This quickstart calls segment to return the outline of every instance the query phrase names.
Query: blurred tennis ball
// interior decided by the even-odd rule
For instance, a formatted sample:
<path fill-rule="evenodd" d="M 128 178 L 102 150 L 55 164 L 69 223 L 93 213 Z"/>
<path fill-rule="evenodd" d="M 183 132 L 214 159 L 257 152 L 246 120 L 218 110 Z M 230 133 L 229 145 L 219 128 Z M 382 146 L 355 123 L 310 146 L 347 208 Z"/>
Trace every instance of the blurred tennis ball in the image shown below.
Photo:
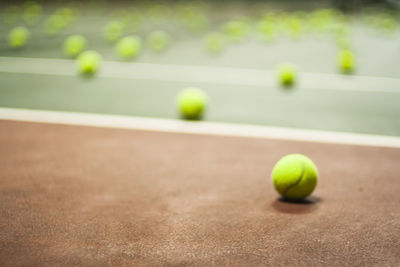
<path fill-rule="evenodd" d="M 45 23 L 45 28 L 46 32 L 50 35 L 54 35 L 58 33 L 62 30 L 67 27 L 67 23 L 63 18 L 62 16 L 58 15 L 53 15 L 47 19 Z"/>
<path fill-rule="evenodd" d="M 77 56 L 85 49 L 86 45 L 86 38 L 80 35 L 70 35 L 64 42 L 63 49 L 66 56 L 71 57 L 75 57 Z"/>
<path fill-rule="evenodd" d="M 37 3 L 33 1 L 28 1 L 24 3 L 23 20 L 29 25 L 33 25 L 37 23 L 40 19 L 42 12 L 42 7 Z"/>
<path fill-rule="evenodd" d="M 226 41 L 224 35 L 216 32 L 212 32 L 207 34 L 204 39 L 205 46 L 207 50 L 208 51 L 214 53 L 218 53 L 222 51 L 225 47 L 226 45 Z"/>
<path fill-rule="evenodd" d="M 106 40 L 107 41 L 111 43 L 115 42 L 119 39 L 121 38 L 125 31 L 125 25 L 124 23 L 120 21 L 115 20 L 106 24 L 103 31 L 103 35 Z"/>
<path fill-rule="evenodd" d="M 170 42 L 170 38 L 167 32 L 159 30 L 155 31 L 154 31 L 149 34 L 146 41 L 147 41 L 148 46 L 154 51 L 159 52 L 165 50 L 168 46 Z"/>
<path fill-rule="evenodd" d="M 339 52 L 338 60 L 339 62 L 339 66 L 340 70 L 344 73 L 349 74 L 353 72 L 355 68 L 355 61 L 353 52 L 352 52 L 349 50 L 346 49 Z"/>
<path fill-rule="evenodd" d="M 277 71 L 277 73 L 280 85 L 284 87 L 291 87 L 296 83 L 297 77 L 297 71 L 295 66 L 291 64 L 286 63 L 278 66 Z"/>
<path fill-rule="evenodd" d="M 257 23 L 256 28 L 258 35 L 262 41 L 270 41 L 276 37 L 276 31 L 277 31 L 276 27 L 272 21 L 268 20 L 261 20 L 261 21 Z"/>
<path fill-rule="evenodd" d="M 142 47 L 142 41 L 140 37 L 134 36 L 127 36 L 118 41 L 117 45 L 116 46 L 116 51 L 119 57 L 126 60 L 134 57 L 138 55 Z"/>
<path fill-rule="evenodd" d="M 77 65 L 79 73 L 86 75 L 93 75 L 98 72 L 101 66 L 102 57 L 98 52 L 91 50 L 87 51 L 85 51 L 78 56 L 77 61 Z"/>
<path fill-rule="evenodd" d="M 286 26 L 287 32 L 291 38 L 297 39 L 300 38 L 303 32 L 303 26 L 301 20 L 294 16 L 290 16 L 290 17 L 286 19 L 285 24 L 286 22 Z"/>
<path fill-rule="evenodd" d="M 202 118 L 207 105 L 207 96 L 204 91 L 198 88 L 187 88 L 180 92 L 177 97 L 177 101 L 178 109 L 181 115 L 185 119 L 194 120 L 198 120 Z"/>
<path fill-rule="evenodd" d="M 30 35 L 30 33 L 28 29 L 24 27 L 20 26 L 18 27 L 16 27 L 11 30 L 8 35 L 8 43 L 11 48 L 22 48 L 22 47 L 26 46 L 28 40 Z"/>
<path fill-rule="evenodd" d="M 241 41 L 247 36 L 249 32 L 249 28 L 248 23 L 244 20 L 236 20 L 228 22 L 224 26 L 224 31 L 226 34 L 232 41 L 237 42 Z"/>
<path fill-rule="evenodd" d="M 203 9 L 198 6 L 191 4 L 178 4 L 176 11 L 176 12 L 178 18 L 187 29 L 194 33 L 199 33 L 203 32 L 208 28 L 209 24 L 209 18 L 204 14 Z"/>

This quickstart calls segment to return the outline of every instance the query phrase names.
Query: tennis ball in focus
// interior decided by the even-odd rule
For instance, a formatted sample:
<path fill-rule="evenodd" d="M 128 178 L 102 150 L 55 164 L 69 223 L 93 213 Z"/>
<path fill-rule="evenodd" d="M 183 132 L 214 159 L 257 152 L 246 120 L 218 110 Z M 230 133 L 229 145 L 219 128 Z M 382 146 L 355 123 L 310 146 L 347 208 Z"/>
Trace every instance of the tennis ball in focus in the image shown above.
<path fill-rule="evenodd" d="M 207 96 L 201 89 L 197 88 L 186 88 L 177 96 L 177 100 L 178 108 L 183 118 L 193 120 L 197 120 L 202 118 L 207 105 Z"/>
<path fill-rule="evenodd" d="M 80 35 L 70 35 L 64 42 L 63 49 L 66 56 L 71 57 L 75 57 L 77 56 L 84 50 L 86 45 L 86 38 Z"/>
<path fill-rule="evenodd" d="M 312 160 L 305 156 L 300 154 L 289 154 L 279 160 L 274 167 L 271 175 L 273 183 L 276 189 L 282 197 L 288 200 L 302 200 L 311 194 L 317 185 L 318 171 Z"/>
<path fill-rule="evenodd" d="M 140 37 L 135 36 L 128 36 L 123 38 L 119 41 L 118 42 L 116 46 L 116 51 L 119 57 L 123 59 L 130 59 L 137 55 L 140 51 L 142 46 L 142 42 Z"/>
<path fill-rule="evenodd" d="M 296 81 L 297 77 L 297 72 L 295 66 L 291 64 L 281 64 L 278 68 L 277 72 L 279 81 L 282 86 L 286 87 L 290 87 L 294 85 Z"/>
<path fill-rule="evenodd" d="M 21 27 L 16 27 L 14 28 L 9 32 L 8 39 L 9 46 L 13 48 L 21 48 L 25 46 L 29 38 L 30 33 L 28 29 L 20 26 Z"/>
<path fill-rule="evenodd" d="M 350 73 L 354 71 L 355 65 L 354 54 L 349 50 L 341 50 L 339 54 L 339 67 L 343 73 Z"/>
<path fill-rule="evenodd" d="M 150 33 L 146 40 L 148 45 L 153 51 L 160 52 L 164 50 L 168 47 L 170 40 L 169 34 L 164 31 L 158 30 Z"/>
<path fill-rule="evenodd" d="M 82 74 L 88 75 L 92 75 L 96 73 L 100 69 L 102 57 L 98 52 L 89 50 L 84 52 L 80 54 L 77 60 L 78 71 Z"/>

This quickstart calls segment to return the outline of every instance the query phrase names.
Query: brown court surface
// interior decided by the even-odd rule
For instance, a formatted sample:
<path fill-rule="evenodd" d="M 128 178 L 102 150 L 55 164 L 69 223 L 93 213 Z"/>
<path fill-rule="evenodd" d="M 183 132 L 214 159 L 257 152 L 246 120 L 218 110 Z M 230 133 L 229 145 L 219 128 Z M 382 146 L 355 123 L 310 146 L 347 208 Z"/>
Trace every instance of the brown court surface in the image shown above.
<path fill-rule="evenodd" d="M 340 145 L 260 139 L 191 135 L 101 128 L 0 121 L 0 263 L 4 266 L 109 266 L 144 265 L 253 266 L 257 265 L 338 266 L 394 266 L 400 262 L 400 149 Z M 320 171 L 320 181 L 309 203 L 296 204 L 280 201 L 271 184 L 269 175 L 274 164 L 282 155 L 295 152 L 306 154 L 314 160 Z"/>

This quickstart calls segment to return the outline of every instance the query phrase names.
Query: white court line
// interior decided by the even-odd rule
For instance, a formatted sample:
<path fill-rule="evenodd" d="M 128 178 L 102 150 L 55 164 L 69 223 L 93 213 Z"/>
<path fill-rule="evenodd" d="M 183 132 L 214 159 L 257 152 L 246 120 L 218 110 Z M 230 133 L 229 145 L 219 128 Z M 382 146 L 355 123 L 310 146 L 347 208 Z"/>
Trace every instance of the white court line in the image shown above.
<path fill-rule="evenodd" d="M 240 124 L 219 123 L 211 122 L 193 122 L 180 120 L 122 116 L 64 112 L 44 111 L 22 109 L 0 108 L 0 119 L 7 120 L 73 125 L 143 130 L 176 133 L 228 136 L 259 138 L 266 138 L 273 139 L 341 144 L 384 147 L 400 148 L 400 138 L 398 137 L 334 132 L 276 127 L 259 126 Z"/>
<path fill-rule="evenodd" d="M 166 81 L 173 81 L 191 83 L 206 83 L 213 84 L 259 86 L 267 88 L 271 88 L 277 87 L 276 75 L 274 70 L 239 68 L 184 65 L 159 64 L 124 62 L 104 61 L 100 72 L 97 76 L 105 78 L 115 78 L 141 80 Z M 318 90 L 332 90 L 346 92 L 364 92 L 400 94 L 400 78 L 352 75 L 346 75 L 302 72 L 299 75 L 298 88 Z M 72 76 L 76 75 L 75 61 L 64 59 L 18 58 L 20 57 L 0 57 L 0 72 L 7 73 L 33 74 L 50 75 Z"/>

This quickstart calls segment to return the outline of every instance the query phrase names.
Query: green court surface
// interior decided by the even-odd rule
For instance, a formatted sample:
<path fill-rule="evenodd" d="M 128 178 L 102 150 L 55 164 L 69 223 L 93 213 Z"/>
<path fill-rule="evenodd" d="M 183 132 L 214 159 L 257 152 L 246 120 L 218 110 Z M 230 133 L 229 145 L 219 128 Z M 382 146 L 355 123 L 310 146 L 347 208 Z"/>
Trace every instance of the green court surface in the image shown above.
<path fill-rule="evenodd" d="M 133 33 L 145 38 L 150 31 L 160 29 L 169 31 L 172 41 L 166 52 L 156 53 L 145 47 L 139 56 L 131 61 L 122 64 L 115 54 L 114 45 L 106 43 L 102 36 L 102 29 L 111 18 L 95 10 L 80 17 L 70 26 L 55 36 L 47 36 L 43 29 L 44 19 L 38 24 L 31 27 L 31 39 L 24 50 L 13 50 L 8 48 L 5 38 L 11 26 L 2 24 L 0 28 L 0 107 L 96 113 L 163 118 L 179 118 L 175 103 L 176 94 L 185 87 L 194 86 L 204 89 L 209 96 L 209 106 L 205 117 L 207 121 L 239 123 L 347 132 L 400 136 L 400 72 L 399 63 L 400 55 L 399 28 L 388 34 L 366 27 L 358 15 L 351 16 L 351 34 L 349 38 L 356 55 L 356 72 L 352 75 L 340 75 L 337 66 L 337 44 L 329 35 L 305 33 L 296 39 L 283 35 L 269 42 L 259 41 L 253 29 L 244 41 L 237 43 L 229 43 L 224 51 L 217 55 L 211 55 L 205 51 L 203 40 L 205 32 L 189 33 L 176 20 L 148 23 L 139 30 L 130 29 L 127 33 Z M 101 71 L 97 77 L 86 79 L 77 75 L 74 61 L 65 59 L 62 50 L 62 41 L 71 34 L 83 34 L 88 40 L 88 48 L 100 52 L 105 60 Z M 292 62 L 300 70 L 298 86 L 289 90 L 282 90 L 277 84 L 274 70 L 280 62 Z M 212 21 L 207 31 L 219 30 L 219 24 Z"/>

